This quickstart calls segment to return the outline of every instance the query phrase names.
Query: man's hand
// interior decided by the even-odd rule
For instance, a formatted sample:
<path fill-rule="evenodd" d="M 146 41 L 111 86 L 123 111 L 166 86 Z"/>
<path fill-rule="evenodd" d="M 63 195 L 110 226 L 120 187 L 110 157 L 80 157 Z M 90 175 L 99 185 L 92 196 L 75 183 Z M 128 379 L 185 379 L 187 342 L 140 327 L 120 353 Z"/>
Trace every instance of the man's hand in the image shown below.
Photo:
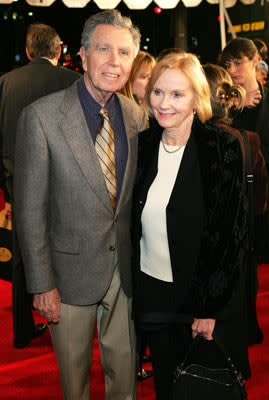
<path fill-rule="evenodd" d="M 11 216 L 12 212 L 11 205 L 11 203 L 5 202 L 5 209 L 6 215 L 7 217 Z"/>
<path fill-rule="evenodd" d="M 33 297 L 33 304 L 34 308 L 38 310 L 41 316 L 46 318 L 48 323 L 58 323 L 60 318 L 60 306 L 61 298 L 59 293 L 57 289 L 56 288 L 52 290 L 41 294 L 35 294 Z"/>
<path fill-rule="evenodd" d="M 192 325 L 192 335 L 194 339 L 198 334 L 208 340 L 213 340 L 213 333 L 215 326 L 215 320 L 213 319 L 194 319 L 194 321 Z"/>

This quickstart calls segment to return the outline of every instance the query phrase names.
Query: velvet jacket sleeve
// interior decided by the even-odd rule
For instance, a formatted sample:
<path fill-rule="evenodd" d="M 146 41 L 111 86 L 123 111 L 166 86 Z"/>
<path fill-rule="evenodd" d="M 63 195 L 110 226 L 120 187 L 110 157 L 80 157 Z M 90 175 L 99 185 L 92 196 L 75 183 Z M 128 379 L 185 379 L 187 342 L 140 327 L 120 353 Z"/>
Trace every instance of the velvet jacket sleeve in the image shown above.
<path fill-rule="evenodd" d="M 205 318 L 214 317 L 229 302 L 240 279 L 242 264 L 246 241 L 246 213 L 245 180 L 242 154 L 239 141 L 232 135 L 218 128 L 208 125 L 200 127 L 197 137 L 198 145 L 200 154 L 199 159 L 201 170 L 207 214 L 205 228 L 201 240 L 200 254 L 185 305 L 185 312 L 191 313 L 197 318 Z"/>

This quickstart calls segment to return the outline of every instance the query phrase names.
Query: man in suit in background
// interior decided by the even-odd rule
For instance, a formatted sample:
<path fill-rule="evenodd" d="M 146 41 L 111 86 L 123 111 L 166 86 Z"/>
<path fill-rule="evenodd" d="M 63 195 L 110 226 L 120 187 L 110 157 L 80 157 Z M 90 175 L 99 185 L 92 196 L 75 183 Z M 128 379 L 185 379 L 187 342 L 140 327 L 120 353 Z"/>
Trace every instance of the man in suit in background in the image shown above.
<path fill-rule="evenodd" d="M 61 53 L 61 40 L 55 29 L 47 25 L 41 24 L 32 24 L 28 29 L 26 39 L 26 52 L 27 56 L 30 61 L 27 65 L 16 69 L 4 75 L 0 79 L 0 132 L 2 143 L 2 159 L 5 169 L 5 181 L 2 187 L 4 189 L 7 213 L 11 214 L 11 205 L 13 201 L 13 178 L 14 162 L 15 140 L 16 132 L 19 116 L 23 108 L 42 96 L 60 90 L 69 86 L 81 76 L 78 73 L 64 68 L 56 67 Z M 26 291 L 24 272 L 20 252 L 17 243 L 15 228 L 15 222 L 13 219 L 13 282 L 12 289 L 13 300 L 12 304 L 13 316 L 14 346 L 17 348 L 22 348 L 28 345 L 32 339 L 41 335 L 47 327 L 44 323 L 35 325 L 32 313 L 32 297 Z M 23 150 L 27 154 L 27 146 Z"/>
<path fill-rule="evenodd" d="M 146 128 L 147 123 L 144 111 L 126 97 L 116 93 L 127 81 L 134 58 L 139 50 L 140 34 L 129 18 L 124 17 L 115 9 L 94 15 L 86 21 L 82 35 L 82 45 L 80 52 L 85 76 L 69 88 L 41 99 L 24 109 L 18 126 L 15 168 L 15 213 L 18 223 L 18 234 L 23 256 L 28 290 L 34 294 L 34 306 L 48 321 L 59 368 L 64 399 L 89 400 L 90 396 L 89 372 L 92 360 L 94 329 L 97 322 L 101 359 L 105 377 L 106 398 L 112 400 L 132 400 L 136 398 L 135 369 L 135 350 L 131 317 L 131 258 L 130 221 L 132 192 L 136 169 L 138 132 Z"/>

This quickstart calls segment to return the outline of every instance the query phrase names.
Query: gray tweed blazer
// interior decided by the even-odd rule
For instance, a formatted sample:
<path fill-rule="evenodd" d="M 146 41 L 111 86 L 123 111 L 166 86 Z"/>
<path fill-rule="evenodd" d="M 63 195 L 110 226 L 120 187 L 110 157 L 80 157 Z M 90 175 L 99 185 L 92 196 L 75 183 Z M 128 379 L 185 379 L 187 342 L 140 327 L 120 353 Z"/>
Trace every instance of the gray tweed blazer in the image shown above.
<path fill-rule="evenodd" d="M 128 140 L 128 158 L 120 197 L 115 214 L 113 211 L 100 166 L 77 93 L 77 83 L 71 87 L 38 100 L 24 109 L 19 122 L 16 141 L 14 185 L 15 211 L 19 241 L 24 262 L 28 292 L 33 293 L 42 293 L 57 287 L 65 304 L 84 305 L 95 304 L 104 296 L 111 282 L 116 260 L 118 259 L 122 287 L 127 296 L 131 296 L 131 279 L 130 256 L 131 251 L 130 228 L 131 201 L 137 161 L 137 136 L 139 131 L 144 130 L 147 124 L 145 114 L 136 104 L 122 95 L 118 95 L 121 107 Z"/>

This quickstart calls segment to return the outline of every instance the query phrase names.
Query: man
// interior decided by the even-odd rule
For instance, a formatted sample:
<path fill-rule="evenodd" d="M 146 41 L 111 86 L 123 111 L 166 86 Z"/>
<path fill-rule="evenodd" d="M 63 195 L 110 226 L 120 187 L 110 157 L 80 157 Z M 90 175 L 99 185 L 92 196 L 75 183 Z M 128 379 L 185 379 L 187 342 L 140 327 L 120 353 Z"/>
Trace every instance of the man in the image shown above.
<path fill-rule="evenodd" d="M 269 173 L 269 111 L 268 104 L 269 100 L 268 91 L 257 81 L 256 70 L 260 60 L 257 48 L 252 40 L 245 38 L 236 38 L 229 42 L 221 54 L 221 62 L 230 75 L 234 83 L 243 86 L 246 92 L 246 101 L 243 109 L 234 113 L 233 118 L 233 126 L 238 129 L 242 129 L 259 133 L 261 143 L 261 150 L 265 160 L 268 179 Z M 267 209 L 264 214 L 255 215 L 249 223 L 250 233 L 254 243 L 250 242 L 249 251 L 246 256 L 246 278 L 247 309 L 248 317 L 248 336 L 249 344 L 259 343 L 263 340 L 263 336 L 258 324 L 256 312 L 256 301 L 258 286 L 257 258 L 258 262 L 267 262 L 269 257 L 269 244 L 268 240 L 269 230 L 269 210 L 267 201 Z M 259 190 L 259 187 L 254 186 L 255 190 Z M 251 252 L 254 246 L 255 254 Z"/>
<path fill-rule="evenodd" d="M 73 71 L 58 67 L 57 65 L 61 52 L 61 40 L 54 28 L 43 24 L 33 24 L 28 29 L 26 39 L 26 52 L 27 56 L 30 61 L 27 65 L 12 71 L 4 75 L 0 78 L 0 134 L 2 141 L 2 157 L 5 169 L 5 183 L 2 188 L 4 188 L 7 213 L 11 213 L 10 202 L 13 203 L 13 181 L 15 138 L 18 120 L 21 112 L 24 107 L 40 97 L 71 85 L 81 75 Z M 13 220 L 13 291 L 13 316 L 14 346 L 17 348 L 22 348 L 28 345 L 33 338 L 39 336 L 46 330 L 46 324 L 39 324 L 35 326 L 32 313 L 32 296 L 26 293 L 25 280 L 23 266 L 16 238 L 15 225 Z M 26 146 L 24 151 L 27 151 Z"/>
<path fill-rule="evenodd" d="M 236 38 L 229 42 L 221 54 L 220 59 L 221 63 L 231 76 L 234 83 L 243 86 L 246 92 L 246 100 L 245 107 L 234 115 L 233 125 L 237 128 L 241 128 L 257 132 L 259 134 L 261 141 L 261 149 L 264 156 L 267 167 L 267 174 L 269 171 L 269 118 L 268 104 L 269 98 L 267 90 L 257 81 L 256 74 L 256 68 L 259 63 L 259 56 L 257 48 L 252 40 L 245 38 Z"/>
<path fill-rule="evenodd" d="M 106 398 L 116 400 L 135 399 L 135 362 L 132 324 L 130 320 L 131 307 L 130 232 L 130 218 L 132 191 L 135 176 L 137 153 L 137 134 L 146 127 L 146 117 L 141 108 L 124 96 L 115 94 L 127 81 L 133 60 L 139 50 L 140 34 L 129 19 L 114 10 L 96 14 L 86 21 L 82 35 L 82 46 L 80 51 L 85 77 L 67 89 L 41 99 L 25 109 L 20 120 L 17 137 L 15 172 L 15 214 L 18 221 L 19 239 L 24 259 L 28 291 L 34 294 L 34 306 L 48 321 L 58 362 L 64 399 L 89 400 L 90 394 L 89 370 L 92 362 L 92 351 L 95 323 L 97 323 L 102 364 L 105 376 Z"/>

